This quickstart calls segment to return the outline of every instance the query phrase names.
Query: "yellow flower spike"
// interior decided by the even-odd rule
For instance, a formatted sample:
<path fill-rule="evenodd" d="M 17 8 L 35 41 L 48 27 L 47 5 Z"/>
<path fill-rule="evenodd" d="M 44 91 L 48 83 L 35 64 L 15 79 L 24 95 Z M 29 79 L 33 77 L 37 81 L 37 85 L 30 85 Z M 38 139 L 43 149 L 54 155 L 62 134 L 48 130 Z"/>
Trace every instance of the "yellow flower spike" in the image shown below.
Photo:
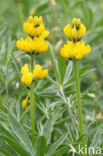
<path fill-rule="evenodd" d="M 16 45 L 16 47 L 20 50 L 25 52 L 29 54 L 32 53 L 36 53 L 34 54 L 45 52 L 48 50 L 48 44 L 45 40 L 45 38 L 47 38 L 49 34 L 49 32 L 45 30 L 45 26 L 44 26 L 42 17 L 40 16 L 41 17 L 35 16 L 34 19 L 31 15 L 26 22 L 24 24 L 24 30 L 29 36 L 24 39 L 24 38 L 19 39 L 21 40 L 17 40 Z"/>
<path fill-rule="evenodd" d="M 72 59 L 73 64 L 74 68 L 75 79 L 76 87 L 77 98 L 78 108 L 78 115 L 80 130 L 80 136 L 83 136 L 84 132 L 83 122 L 82 111 L 82 105 L 81 100 L 80 87 L 79 76 L 79 72 L 78 67 L 77 60 L 81 60 L 82 58 L 90 53 L 91 49 L 90 45 L 85 45 L 84 41 L 81 41 L 81 40 L 84 35 L 86 31 L 86 29 L 84 25 L 82 24 L 80 19 L 74 18 L 72 22 L 72 26 L 69 25 L 71 24 L 67 24 L 64 28 L 64 33 L 68 38 L 69 41 L 62 47 L 64 48 L 61 48 L 60 52 L 61 56 L 65 58 Z M 85 137 L 83 137 L 82 140 L 82 144 L 83 146 L 81 147 L 85 148 Z"/>
<path fill-rule="evenodd" d="M 25 64 L 21 69 L 21 74 L 24 74 L 29 72 L 28 64 Z"/>
<path fill-rule="evenodd" d="M 30 88 L 29 95 L 30 93 L 30 111 L 31 123 L 31 127 L 32 143 L 34 142 L 35 138 L 35 116 L 34 118 L 35 110 L 35 99 L 33 91 L 34 89 L 34 85 L 33 80 L 36 79 L 41 79 L 46 77 L 48 73 L 48 69 L 42 70 L 42 67 L 40 65 L 38 66 L 33 70 L 33 54 L 43 53 L 47 51 L 48 49 L 48 44 L 45 40 L 46 36 L 47 38 L 49 34 L 49 32 L 45 30 L 45 26 L 43 22 L 43 20 L 41 16 L 40 17 L 36 16 L 34 17 L 30 16 L 26 22 L 24 23 L 23 27 L 25 32 L 27 33 L 28 37 L 24 38 L 21 38 L 21 39 L 17 41 L 16 45 L 19 50 L 24 51 L 24 52 L 29 54 L 30 56 L 30 60 L 31 72 L 30 72 L 27 64 L 22 67 L 21 72 L 22 75 L 21 80 L 23 84 L 27 86 L 27 88 Z M 22 103 L 23 108 L 26 108 L 27 106 L 27 99 L 25 99 Z"/>
<path fill-rule="evenodd" d="M 33 74 L 30 72 L 26 72 L 28 73 L 23 74 L 21 79 L 22 83 L 26 85 L 27 86 L 29 86 L 32 82 L 33 78 Z"/>
<path fill-rule="evenodd" d="M 81 60 L 82 58 L 90 53 L 91 49 L 90 45 L 84 45 L 86 44 L 82 41 L 81 40 L 83 36 L 84 36 L 86 32 L 86 28 L 84 24 L 82 24 L 80 19 L 78 18 L 74 18 L 72 21 L 72 26 L 69 24 L 67 24 L 64 28 L 64 34 L 68 37 L 68 41 L 67 44 L 64 44 L 63 48 L 61 48 L 60 52 L 61 56 L 65 58 L 72 59 Z"/>
<path fill-rule="evenodd" d="M 90 53 L 91 49 L 90 45 L 86 45 L 86 47 L 83 41 L 75 43 L 71 42 L 73 41 L 68 41 L 66 45 L 65 44 L 63 48 L 61 48 L 60 53 L 62 57 L 71 59 L 74 58 L 78 60 L 81 60 L 82 58 Z"/>
<path fill-rule="evenodd" d="M 45 34 L 46 29 L 45 31 L 45 28 L 42 17 L 40 16 L 41 17 L 35 16 L 34 15 L 34 19 L 31 15 L 26 22 L 25 22 L 23 27 L 25 32 L 32 37 L 40 37 L 44 32 Z M 47 35 L 48 34 L 46 34 L 45 39 Z"/>
<path fill-rule="evenodd" d="M 26 109 L 28 105 L 28 96 L 22 101 L 22 105 L 23 109 Z"/>
<path fill-rule="evenodd" d="M 29 53 L 33 52 L 31 53 L 39 53 L 46 52 L 48 49 L 48 43 L 43 39 L 45 38 L 38 38 L 36 37 L 33 39 L 29 37 L 28 37 L 25 39 L 21 38 L 21 40 L 18 40 L 16 44 L 17 48 L 20 49 L 20 50 L 25 52 L 29 54 Z"/>
<path fill-rule="evenodd" d="M 64 33 L 69 39 L 70 40 L 74 42 L 79 42 L 77 41 L 81 40 L 81 38 L 85 35 L 86 29 L 86 27 L 82 24 L 80 19 L 78 18 L 74 18 L 72 22 L 72 26 L 69 24 L 67 24 L 64 28 Z"/>
<path fill-rule="evenodd" d="M 68 37 L 72 36 L 71 35 L 71 28 L 70 24 L 67 24 L 64 28 L 64 34 Z"/>

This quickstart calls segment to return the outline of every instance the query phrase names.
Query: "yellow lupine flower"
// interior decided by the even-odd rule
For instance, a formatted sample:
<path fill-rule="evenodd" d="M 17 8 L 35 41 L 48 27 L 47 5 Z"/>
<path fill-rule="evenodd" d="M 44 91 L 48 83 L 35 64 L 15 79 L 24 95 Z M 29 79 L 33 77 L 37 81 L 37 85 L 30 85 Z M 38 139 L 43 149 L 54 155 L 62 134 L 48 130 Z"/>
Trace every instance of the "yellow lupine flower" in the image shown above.
<path fill-rule="evenodd" d="M 21 79 L 22 83 L 26 85 L 27 86 L 29 86 L 32 82 L 33 78 L 33 74 L 30 72 L 26 72 L 28 73 L 23 74 Z"/>
<path fill-rule="evenodd" d="M 48 70 L 47 69 L 43 69 L 45 70 L 42 70 L 39 76 L 39 79 L 41 79 L 45 78 L 48 74 Z"/>
<path fill-rule="evenodd" d="M 32 38 L 28 37 L 25 39 L 22 37 L 20 41 L 19 39 L 16 44 L 17 48 L 21 50 L 22 51 L 24 51 L 28 53 L 31 52 L 32 48 L 33 41 Z"/>
<path fill-rule="evenodd" d="M 29 86 L 32 82 L 33 78 L 33 74 L 30 72 L 29 71 L 28 65 L 26 64 L 21 68 L 21 72 L 22 76 L 21 79 L 22 83 L 26 85 L 27 86 Z"/>
<path fill-rule="evenodd" d="M 35 16 L 34 19 L 33 23 L 34 21 L 34 25 L 37 25 L 42 23 L 43 21 L 42 16 L 38 17 L 39 16 Z"/>
<path fill-rule="evenodd" d="M 66 45 L 65 43 L 62 49 L 61 47 L 60 53 L 62 57 L 66 58 L 79 60 L 82 59 L 82 58 L 90 53 L 91 49 L 90 45 L 84 45 L 86 44 L 82 41 L 81 40 L 84 35 L 85 35 L 86 31 L 86 27 L 82 24 L 80 19 L 74 18 L 72 21 L 72 26 L 69 24 L 67 24 L 64 28 L 64 34 L 68 37 L 68 41 Z"/>
<path fill-rule="evenodd" d="M 28 104 L 28 96 L 22 101 L 22 105 L 23 109 L 26 109 Z"/>
<path fill-rule="evenodd" d="M 33 78 L 36 79 L 41 79 L 45 78 L 48 74 L 48 70 L 46 69 L 42 70 L 42 67 L 40 65 L 36 65 L 34 68 L 33 73 Z"/>
<path fill-rule="evenodd" d="M 40 74 L 42 70 L 42 67 L 40 65 L 36 65 L 34 68 L 33 73 L 33 77 L 34 79 L 39 77 Z"/>
<path fill-rule="evenodd" d="M 40 16 L 41 17 L 35 16 L 34 19 L 31 15 L 26 22 L 24 24 L 24 30 L 29 36 L 24 39 L 22 36 L 20 40 L 17 40 L 16 44 L 17 48 L 29 54 L 32 53 L 36 53 L 34 54 L 45 52 L 48 50 L 48 44 L 45 40 L 46 36 L 47 38 L 49 34 L 49 32 L 45 30 L 45 26 L 44 26 L 42 17 Z"/>
<path fill-rule="evenodd" d="M 64 28 L 64 34 L 71 40 L 77 42 L 84 36 L 86 31 L 86 27 L 82 24 L 80 19 L 74 18 L 72 22 L 73 25 L 72 26 L 69 24 L 67 24 Z"/>
<path fill-rule="evenodd" d="M 33 48 L 32 51 L 38 53 L 46 52 L 48 49 L 48 43 L 42 38 L 34 38 L 32 48 Z"/>
<path fill-rule="evenodd" d="M 81 24 L 81 20 L 79 18 L 77 19 L 78 18 L 73 18 L 72 22 L 73 24 L 73 25 L 77 26 L 75 25 L 80 25 Z"/>
<path fill-rule="evenodd" d="M 25 39 L 21 38 L 21 40 L 18 40 L 16 44 L 17 48 L 21 50 L 22 51 L 26 52 L 27 53 L 32 53 L 30 52 L 35 53 L 39 53 L 46 52 L 48 49 L 48 44 L 44 39 L 43 37 L 38 38 L 36 37 L 33 39 L 29 37 L 28 37 Z M 48 33 L 46 32 L 47 33 L 43 35 L 45 35 Z"/>
<path fill-rule="evenodd" d="M 78 38 L 82 38 L 86 32 L 86 27 L 82 24 L 81 23 L 80 28 L 78 31 Z"/>
<path fill-rule="evenodd" d="M 78 34 L 77 29 L 76 31 L 76 27 L 75 27 L 71 29 L 71 34 L 73 39 L 77 38 Z"/>
<path fill-rule="evenodd" d="M 28 64 L 25 64 L 21 69 L 21 74 L 24 74 L 29 72 Z"/>
<path fill-rule="evenodd" d="M 40 37 L 44 32 L 45 34 L 46 29 L 45 31 L 45 28 L 42 17 L 40 16 L 41 17 L 35 16 L 34 19 L 31 15 L 28 20 L 25 22 L 23 27 L 25 32 L 31 36 L 32 37 Z M 49 32 L 47 36 L 46 34 L 46 38 L 49 34 Z"/>
<path fill-rule="evenodd" d="M 71 35 L 71 28 L 70 24 L 67 24 L 64 28 L 64 34 L 68 37 L 72 36 Z"/>
<path fill-rule="evenodd" d="M 49 33 L 50 32 L 46 31 L 45 32 L 41 34 L 40 38 L 44 38 L 43 39 L 47 37 L 48 37 Z"/>
<path fill-rule="evenodd" d="M 78 60 L 82 59 L 82 58 L 90 53 L 91 49 L 90 45 L 85 45 L 85 43 L 83 41 L 75 43 L 71 42 L 73 41 L 68 41 L 67 44 L 65 44 L 63 48 L 62 47 L 60 53 L 62 57 L 67 58 L 71 58 L 69 59 L 74 58 Z"/>

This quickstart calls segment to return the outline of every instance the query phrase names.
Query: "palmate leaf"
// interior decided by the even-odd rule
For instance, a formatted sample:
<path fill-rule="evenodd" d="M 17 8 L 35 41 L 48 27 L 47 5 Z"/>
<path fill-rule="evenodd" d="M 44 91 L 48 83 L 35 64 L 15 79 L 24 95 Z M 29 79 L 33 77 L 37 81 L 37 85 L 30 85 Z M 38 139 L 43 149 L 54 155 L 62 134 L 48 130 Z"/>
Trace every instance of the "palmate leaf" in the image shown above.
<path fill-rule="evenodd" d="M 37 142 L 35 150 L 36 152 L 35 151 L 35 156 L 45 156 L 46 150 L 46 141 L 44 137 L 42 136 L 40 136 Z"/>
<path fill-rule="evenodd" d="M 25 154 L 25 156 L 26 156 L 30 155 L 30 151 L 29 153 L 26 148 L 16 139 L 18 138 L 15 138 L 15 135 L 14 137 L 10 130 L 6 125 L 7 124 L 5 124 L 1 122 L 0 123 L 0 128 L 1 134 L 0 135 L 0 139 L 2 142 L 3 145 L 3 141 L 5 143 L 4 148 L 6 148 L 7 151 L 6 144 L 8 144 L 8 145 L 11 150 L 10 150 L 12 154 L 12 147 L 14 152 L 15 151 L 17 154 L 17 155 L 18 156 L 18 154 L 21 155 Z"/>
<path fill-rule="evenodd" d="M 6 142 L 7 142 L 8 145 L 12 148 L 13 148 L 13 150 L 21 156 L 21 155 L 24 156 L 28 156 L 31 154 L 25 150 L 15 138 L 12 138 L 4 135 L 0 135 L 0 138 Z M 16 154 L 15 153 L 15 155 L 16 155 Z"/>
<path fill-rule="evenodd" d="M 47 156 L 52 156 L 55 151 L 63 144 L 67 136 L 68 135 L 64 135 L 62 136 L 49 147 L 47 152 Z"/>
<path fill-rule="evenodd" d="M 33 149 L 32 144 L 26 132 L 17 120 L 11 115 L 9 115 L 9 124 L 14 135 L 19 139 L 22 144 L 27 150 L 28 151 L 32 154 L 34 154 L 34 150 Z"/>
<path fill-rule="evenodd" d="M 43 128 L 43 133 L 42 134 L 45 138 L 47 143 L 49 143 L 51 137 L 52 127 L 52 123 L 50 119 L 48 120 L 47 120 Z"/>

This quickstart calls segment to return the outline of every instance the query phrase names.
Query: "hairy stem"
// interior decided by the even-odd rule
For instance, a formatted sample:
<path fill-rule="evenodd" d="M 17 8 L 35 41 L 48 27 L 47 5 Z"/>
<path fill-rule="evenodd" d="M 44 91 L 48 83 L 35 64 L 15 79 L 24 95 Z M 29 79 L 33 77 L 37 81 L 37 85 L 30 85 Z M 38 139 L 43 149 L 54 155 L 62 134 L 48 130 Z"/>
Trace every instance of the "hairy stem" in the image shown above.
<path fill-rule="evenodd" d="M 80 132 L 80 137 L 82 137 L 82 144 L 85 150 L 85 137 L 82 135 L 84 135 L 83 124 L 82 110 L 82 106 L 80 92 L 80 87 L 79 76 L 78 65 L 76 60 L 73 60 L 74 66 L 75 77 L 76 85 L 77 98 L 78 102 L 78 116 L 79 120 Z"/>
<path fill-rule="evenodd" d="M 32 142 L 34 145 L 35 133 L 35 99 L 33 90 L 34 88 L 34 83 L 32 82 L 30 86 L 30 109 L 31 123 L 31 132 Z M 31 54 L 30 58 L 31 72 L 33 71 L 33 54 Z"/>

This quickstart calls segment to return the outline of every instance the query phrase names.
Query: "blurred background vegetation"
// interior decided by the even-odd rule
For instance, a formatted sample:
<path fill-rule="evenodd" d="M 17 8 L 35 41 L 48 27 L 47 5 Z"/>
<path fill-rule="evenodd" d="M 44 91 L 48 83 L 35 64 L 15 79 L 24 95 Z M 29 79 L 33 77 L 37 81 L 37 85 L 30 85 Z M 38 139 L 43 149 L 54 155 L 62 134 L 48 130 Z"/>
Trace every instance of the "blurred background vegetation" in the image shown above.
<path fill-rule="evenodd" d="M 92 53 L 86 58 L 81 61 L 81 64 L 88 65 L 89 69 L 95 68 L 95 71 L 86 76 L 86 78 L 81 80 L 81 90 L 88 93 L 89 92 L 94 94 L 98 97 L 98 101 L 99 108 L 97 108 L 102 110 L 103 106 L 102 104 L 103 98 L 103 92 L 102 94 L 103 88 L 103 1 L 101 0 L 63 0 L 49 1 L 51 0 L 12 0 L 6 1 L 8 0 L 0 1 L 0 7 L 1 5 L 0 14 L 0 70 L 0 93 L 7 97 L 10 95 L 15 97 L 14 99 L 18 97 L 18 94 L 21 88 L 20 79 L 20 74 L 19 70 L 21 66 L 28 58 L 24 56 L 21 52 L 18 52 L 15 45 L 16 41 L 21 35 L 25 36 L 25 33 L 23 33 L 23 22 L 27 19 L 29 15 L 34 15 L 32 16 L 38 15 L 38 16 L 42 15 L 47 29 L 50 31 L 49 41 L 54 45 L 55 51 L 55 55 L 58 55 L 60 48 L 66 40 L 63 33 L 63 27 L 69 22 L 71 22 L 73 17 L 79 17 L 86 26 L 87 28 L 87 33 L 84 38 L 86 43 L 89 43 L 92 47 Z M 49 60 L 48 53 L 45 57 L 45 61 L 51 71 L 51 64 Z M 39 58 L 42 64 L 43 60 L 40 58 L 42 57 L 37 57 L 37 61 Z M 22 54 L 23 61 L 21 62 L 21 56 Z"/>

